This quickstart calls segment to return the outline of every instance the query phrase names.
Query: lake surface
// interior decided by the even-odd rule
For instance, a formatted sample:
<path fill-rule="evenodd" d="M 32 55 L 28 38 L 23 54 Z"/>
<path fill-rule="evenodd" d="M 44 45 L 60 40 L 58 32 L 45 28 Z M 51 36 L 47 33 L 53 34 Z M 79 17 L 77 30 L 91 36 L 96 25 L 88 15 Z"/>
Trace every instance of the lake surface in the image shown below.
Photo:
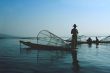
<path fill-rule="evenodd" d="M 77 48 L 77 58 L 79 66 L 78 71 L 75 71 L 73 63 L 72 63 L 73 61 L 71 52 L 53 51 L 46 51 L 30 50 L 26 49 L 29 47 L 22 45 L 20 47 L 19 39 L 0 39 L 0 69 L 0 73 L 110 73 L 110 44 L 100 44 L 97 46 L 94 44 L 93 44 L 90 46 L 89 46 L 86 44 L 78 45 Z M 36 42 L 36 40 L 28 40 L 24 39 L 27 41 Z"/>

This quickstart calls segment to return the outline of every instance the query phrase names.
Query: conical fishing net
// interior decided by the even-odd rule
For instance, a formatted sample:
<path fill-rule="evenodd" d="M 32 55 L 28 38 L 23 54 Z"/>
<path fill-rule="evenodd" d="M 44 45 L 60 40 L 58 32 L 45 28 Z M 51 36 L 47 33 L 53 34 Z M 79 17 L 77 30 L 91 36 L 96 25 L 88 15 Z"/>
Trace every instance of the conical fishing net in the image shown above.
<path fill-rule="evenodd" d="M 43 30 L 39 32 L 37 36 L 37 43 L 40 44 L 46 45 L 55 46 L 67 47 L 67 45 L 65 41 L 61 38 L 50 32 L 46 30 Z"/>
<path fill-rule="evenodd" d="M 106 42 L 110 42 L 110 36 L 108 36 L 104 38 L 99 41 Z"/>

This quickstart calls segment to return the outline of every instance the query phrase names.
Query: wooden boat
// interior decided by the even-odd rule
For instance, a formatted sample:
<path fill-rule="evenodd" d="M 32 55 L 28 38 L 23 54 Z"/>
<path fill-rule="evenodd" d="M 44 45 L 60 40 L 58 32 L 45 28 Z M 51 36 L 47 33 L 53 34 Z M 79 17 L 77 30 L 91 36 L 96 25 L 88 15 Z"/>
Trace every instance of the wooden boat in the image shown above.
<path fill-rule="evenodd" d="M 53 50 L 66 51 L 70 51 L 72 49 L 68 48 L 65 48 L 61 46 L 53 46 L 45 45 L 37 44 L 29 42 L 20 41 L 20 43 L 24 44 L 25 45 L 30 47 L 31 48 L 32 48 L 40 50 Z"/>

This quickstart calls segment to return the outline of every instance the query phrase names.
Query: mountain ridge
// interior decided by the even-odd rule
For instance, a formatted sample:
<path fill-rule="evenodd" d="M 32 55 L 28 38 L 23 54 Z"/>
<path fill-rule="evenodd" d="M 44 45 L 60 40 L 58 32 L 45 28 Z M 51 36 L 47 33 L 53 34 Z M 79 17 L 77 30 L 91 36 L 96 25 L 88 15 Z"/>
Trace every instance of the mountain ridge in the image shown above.
<path fill-rule="evenodd" d="M 14 38 L 18 39 L 16 38 L 21 39 L 36 39 L 36 37 L 24 37 L 16 36 L 5 34 L 0 33 L 0 39 L 13 38 Z"/>

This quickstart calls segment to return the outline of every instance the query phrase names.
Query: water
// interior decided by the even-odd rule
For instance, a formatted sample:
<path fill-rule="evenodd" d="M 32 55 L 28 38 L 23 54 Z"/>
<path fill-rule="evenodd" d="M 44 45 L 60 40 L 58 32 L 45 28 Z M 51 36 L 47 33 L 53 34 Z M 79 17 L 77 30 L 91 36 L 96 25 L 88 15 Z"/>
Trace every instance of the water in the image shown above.
<path fill-rule="evenodd" d="M 52 51 L 46 51 L 30 50 L 26 49 L 27 47 L 28 46 L 21 45 L 21 49 L 20 46 L 19 39 L 1 39 L 0 42 L 1 42 L 0 47 L 0 73 L 75 73 L 74 69 L 74 65 L 71 63 L 73 62 L 72 58 L 72 54 L 70 52 Z M 93 44 L 90 46 L 87 45 L 87 44 L 77 45 L 78 50 L 77 51 L 78 58 L 77 58 L 79 62 L 78 62 L 80 67 L 79 68 L 78 73 L 110 73 L 110 45 L 108 44 L 100 44 L 97 46 L 94 44 Z M 29 41 L 36 42 L 36 40 L 26 40 L 25 38 L 25 41 Z"/>

